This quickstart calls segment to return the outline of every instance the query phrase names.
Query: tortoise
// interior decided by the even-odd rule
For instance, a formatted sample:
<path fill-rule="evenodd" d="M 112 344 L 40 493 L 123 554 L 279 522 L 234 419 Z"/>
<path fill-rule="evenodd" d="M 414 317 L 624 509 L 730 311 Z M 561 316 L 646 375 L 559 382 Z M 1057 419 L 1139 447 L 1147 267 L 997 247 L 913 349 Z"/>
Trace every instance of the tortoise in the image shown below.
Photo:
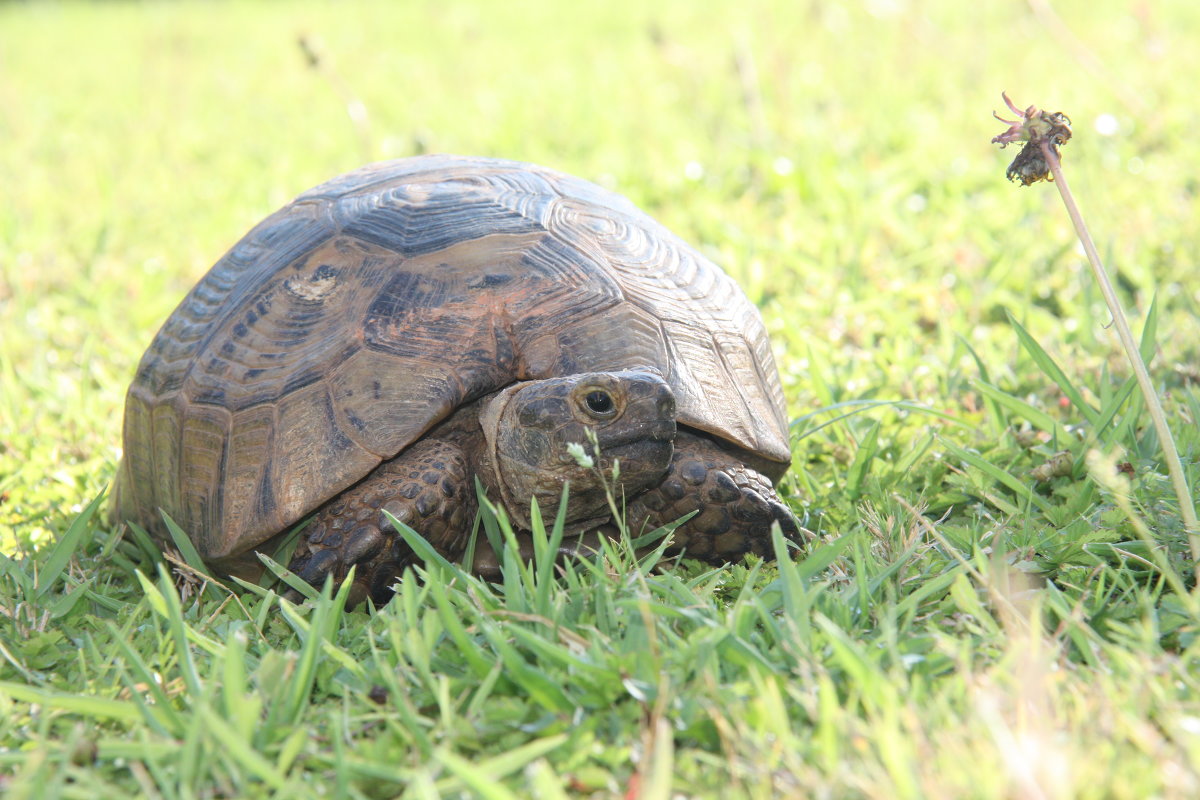
<path fill-rule="evenodd" d="M 289 567 L 314 585 L 357 564 L 352 595 L 386 601 L 396 578 L 414 555 L 381 512 L 387 510 L 419 531 L 450 559 L 462 554 L 477 508 L 475 479 L 521 530 L 529 530 L 531 499 L 552 510 L 568 480 L 569 549 L 612 529 L 603 483 L 618 462 L 615 489 L 634 529 L 653 528 L 699 510 L 674 533 L 674 550 L 718 564 L 752 553 L 771 557 L 770 526 L 775 521 L 793 538 L 799 529 L 772 486 L 789 467 L 790 452 L 782 389 L 760 314 L 735 283 L 715 265 L 623 198 L 589 182 L 538 166 L 488 158 L 420 156 L 369 165 L 316 186 L 258 224 L 210 269 L 166 321 L 140 362 L 125 403 L 123 458 L 116 477 L 112 517 L 141 523 L 160 543 L 169 541 L 160 509 L 187 531 L 202 558 L 217 572 L 251 578 L 262 572 L 255 551 L 272 552 L 289 530 L 310 516 Z M 593 434 L 601 462 L 589 469 L 568 451 L 571 443 L 587 444 Z"/>

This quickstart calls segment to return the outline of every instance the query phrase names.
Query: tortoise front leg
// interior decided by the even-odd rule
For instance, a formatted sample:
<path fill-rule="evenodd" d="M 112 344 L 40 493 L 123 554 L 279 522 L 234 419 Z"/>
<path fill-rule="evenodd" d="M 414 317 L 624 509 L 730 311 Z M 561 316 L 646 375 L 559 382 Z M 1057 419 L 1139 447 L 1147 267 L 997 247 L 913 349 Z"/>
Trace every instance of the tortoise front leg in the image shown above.
<path fill-rule="evenodd" d="M 634 498 L 628 505 L 629 526 L 633 535 L 671 522 L 693 511 L 698 512 L 675 531 L 671 551 L 714 564 L 736 561 L 749 552 L 773 559 L 770 531 L 772 522 L 779 522 L 784 537 L 800 542 L 801 535 L 795 519 L 774 490 L 771 481 L 707 439 L 680 431 L 676 438 L 674 455 L 667 475 L 659 485 Z"/>
<path fill-rule="evenodd" d="M 308 583 L 319 586 L 329 574 L 341 582 L 351 566 L 357 567 L 348 605 L 354 606 L 369 596 L 380 605 L 390 599 L 394 582 L 415 555 L 383 514 L 385 510 L 420 533 L 441 553 L 453 561 L 462 554 L 477 507 L 467 461 L 459 445 L 436 439 L 424 439 L 394 458 L 381 464 L 363 480 L 326 503 L 317 512 L 287 567 Z"/>

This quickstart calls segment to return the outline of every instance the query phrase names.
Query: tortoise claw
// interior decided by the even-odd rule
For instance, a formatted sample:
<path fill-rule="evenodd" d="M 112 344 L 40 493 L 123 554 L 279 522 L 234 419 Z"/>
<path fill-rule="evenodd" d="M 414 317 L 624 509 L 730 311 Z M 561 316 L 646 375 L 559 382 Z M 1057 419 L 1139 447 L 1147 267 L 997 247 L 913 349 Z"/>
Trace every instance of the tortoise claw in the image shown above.
<path fill-rule="evenodd" d="M 335 551 L 328 549 L 319 549 L 311 552 L 303 562 L 295 560 L 288 566 L 296 575 L 309 584 L 319 587 L 327 576 L 334 572 L 340 564 L 341 560 Z"/>

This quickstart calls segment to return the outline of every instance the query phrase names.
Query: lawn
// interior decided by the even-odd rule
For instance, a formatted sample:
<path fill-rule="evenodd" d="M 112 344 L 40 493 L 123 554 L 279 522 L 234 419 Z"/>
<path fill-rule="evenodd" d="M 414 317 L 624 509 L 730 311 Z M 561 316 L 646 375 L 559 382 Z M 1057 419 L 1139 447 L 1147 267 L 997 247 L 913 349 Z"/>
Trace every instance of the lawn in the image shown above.
<path fill-rule="evenodd" d="M 458 797 L 1194 798 L 1200 791 L 1200 602 L 1180 515 L 1145 408 L 1053 185 L 1015 186 L 1003 178 L 1012 153 L 995 147 L 1001 94 L 1068 113 L 1075 123 L 1064 165 L 1146 353 L 1193 486 L 1200 480 L 1200 216 L 1198 212 L 1200 7 L 1190 2 L 875 0 L 857 2 L 304 2 L 0 4 L 0 792 L 7 798 Z M 123 393 L 152 334 L 202 273 L 253 224 L 303 190 L 368 161 L 427 152 L 473 153 L 542 163 L 618 190 L 722 265 L 763 310 L 788 396 L 794 463 L 780 490 L 815 540 L 784 562 L 662 570 L 621 550 L 555 571 L 547 560 L 507 566 L 502 584 L 484 583 L 435 558 L 380 612 L 344 611 L 335 589 L 295 606 L 268 590 L 200 583 L 195 573 L 153 558 L 130 532 L 106 526 L 102 498 L 118 463 Z"/>

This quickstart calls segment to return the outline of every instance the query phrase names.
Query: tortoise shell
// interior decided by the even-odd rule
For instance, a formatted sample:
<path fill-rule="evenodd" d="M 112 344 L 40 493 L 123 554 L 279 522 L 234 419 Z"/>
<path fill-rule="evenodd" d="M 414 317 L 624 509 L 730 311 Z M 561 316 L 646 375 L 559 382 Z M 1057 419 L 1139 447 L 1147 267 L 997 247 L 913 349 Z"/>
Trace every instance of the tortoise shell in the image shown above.
<path fill-rule="evenodd" d="M 646 366 L 659 370 L 676 394 L 679 424 L 703 431 L 760 460 L 778 477 L 790 459 L 782 389 L 760 315 L 730 277 L 625 199 L 586 181 L 533 165 L 481 158 L 423 156 L 369 165 L 315 187 L 256 226 L 210 270 L 172 313 L 142 359 L 126 399 L 124 457 L 117 479 L 115 512 L 162 535 L 161 508 L 189 532 L 205 560 L 217 560 L 252 548 L 293 524 L 408 446 L 462 405 L 519 380 Z"/>

